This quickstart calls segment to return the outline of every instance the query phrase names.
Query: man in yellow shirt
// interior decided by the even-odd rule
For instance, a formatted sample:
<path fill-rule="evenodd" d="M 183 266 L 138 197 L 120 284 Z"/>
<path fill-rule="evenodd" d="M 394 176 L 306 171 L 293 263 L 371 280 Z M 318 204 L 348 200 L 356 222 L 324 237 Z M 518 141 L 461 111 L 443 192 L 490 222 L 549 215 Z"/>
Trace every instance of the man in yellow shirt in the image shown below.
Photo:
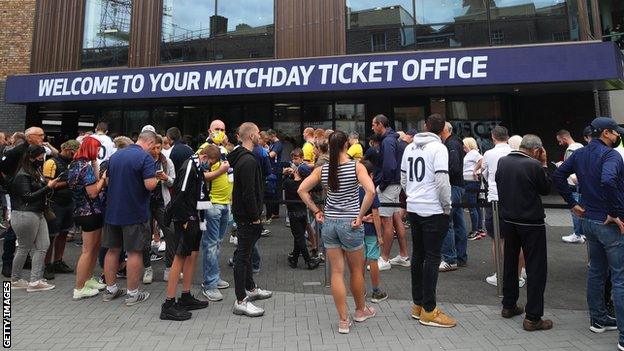
<path fill-rule="evenodd" d="M 305 142 L 302 148 L 304 162 L 312 165 L 315 163 L 315 159 L 314 148 L 315 150 L 314 141 L 315 143 L 314 134 L 314 128 L 309 127 L 304 129 L 303 136 Z"/>
<path fill-rule="evenodd" d="M 363 157 L 363 148 L 359 141 L 359 134 L 356 132 L 351 132 L 348 139 L 350 147 L 349 148 L 347 152 L 350 158 L 360 161 Z"/>
<path fill-rule="evenodd" d="M 224 145 L 227 141 L 224 122 L 220 120 L 215 120 L 211 122 L 206 143 L 200 146 L 200 150 L 208 144 L 217 145 L 221 152 L 221 160 L 210 167 L 204 174 L 206 181 L 210 181 L 210 200 L 212 204 L 211 208 L 203 211 L 206 219 L 206 230 L 203 231 L 201 247 L 203 258 L 203 273 L 202 294 L 210 301 L 222 301 L 223 296 L 219 289 L 229 288 L 229 283 L 220 278 L 219 258 L 221 243 L 227 229 L 233 188 L 233 172 L 226 158 L 227 151 Z"/>

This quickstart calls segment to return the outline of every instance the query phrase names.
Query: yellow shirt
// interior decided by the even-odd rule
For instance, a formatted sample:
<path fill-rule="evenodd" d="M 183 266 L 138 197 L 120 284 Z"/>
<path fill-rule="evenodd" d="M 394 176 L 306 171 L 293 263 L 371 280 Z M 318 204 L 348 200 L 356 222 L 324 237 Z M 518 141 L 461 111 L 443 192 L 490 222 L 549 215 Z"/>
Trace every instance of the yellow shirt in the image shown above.
<path fill-rule="evenodd" d="M 233 178 L 231 182 L 229 176 L 231 171 L 229 171 L 220 175 L 211 181 L 210 195 L 210 199 L 213 204 L 219 204 L 223 205 L 230 204 L 231 202 L 233 187 Z M 211 166 L 211 172 L 218 170 L 221 165 L 221 161 L 220 161 Z M 220 146 L 219 147 L 222 155 L 226 155 L 227 151 L 224 147 Z M 206 146 L 210 144 L 206 142 L 199 147 L 197 153 Z"/>
<path fill-rule="evenodd" d="M 356 143 L 352 145 L 348 149 L 347 153 L 351 158 L 360 161 L 363 157 L 363 148 L 361 144 L 360 143 Z"/>
<path fill-rule="evenodd" d="M 303 146 L 302 149 L 304 162 L 305 161 L 309 163 L 315 163 L 314 147 L 311 143 L 306 141 Z"/>

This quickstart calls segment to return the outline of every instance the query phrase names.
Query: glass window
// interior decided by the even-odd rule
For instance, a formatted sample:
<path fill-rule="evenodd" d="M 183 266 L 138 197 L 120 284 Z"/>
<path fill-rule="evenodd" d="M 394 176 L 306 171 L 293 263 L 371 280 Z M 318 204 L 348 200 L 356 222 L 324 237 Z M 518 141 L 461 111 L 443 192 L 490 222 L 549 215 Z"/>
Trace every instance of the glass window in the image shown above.
<path fill-rule="evenodd" d="M 283 103 L 278 103 L 274 105 L 273 129 L 283 135 L 294 139 L 296 145 L 301 145 L 303 141 L 301 126 L 301 108 L 299 104 Z"/>
<path fill-rule="evenodd" d="M 444 48 L 478 46 L 489 46 L 486 0 L 415 0 L 415 15 L 417 26 L 416 34 L 417 42 L 417 48 L 427 49 L 432 48 Z"/>
<path fill-rule="evenodd" d="M 170 107 L 157 107 L 153 109 L 152 116 L 152 121 L 151 123 L 154 127 L 157 133 L 164 135 L 166 134 L 166 130 L 170 128 L 175 126 L 179 127 L 181 124 L 181 120 L 179 114 L 179 110 L 177 106 L 172 106 Z"/>
<path fill-rule="evenodd" d="M 346 43 L 348 54 L 375 52 L 414 50 L 414 28 L 413 5 L 412 0 L 347 0 L 346 17 Z"/>
<path fill-rule="evenodd" d="M 135 141 L 137 140 L 139 133 L 145 125 L 150 124 L 150 111 L 146 110 L 125 110 L 124 113 L 124 135 L 131 137 Z"/>
<path fill-rule="evenodd" d="M 85 12 L 82 55 L 82 68 L 106 67 L 123 66 L 128 65 L 128 52 L 130 36 L 130 28 L 132 4 L 132 0 L 87 0 Z"/>
<path fill-rule="evenodd" d="M 121 110 L 105 110 L 101 113 L 99 121 L 103 122 L 107 122 L 108 126 L 109 135 L 113 138 L 124 133 L 123 120 L 122 116 L 123 114 Z"/>
<path fill-rule="evenodd" d="M 336 115 L 336 129 L 346 133 L 357 132 L 360 138 L 360 142 L 365 141 L 365 104 L 360 104 L 336 103 L 335 111 Z"/>
<path fill-rule="evenodd" d="M 326 129 L 333 129 L 333 111 L 331 103 L 311 103 L 304 105 L 303 113 L 303 126 L 304 128 L 308 127 Z"/>
<path fill-rule="evenodd" d="M 161 57 L 163 63 L 233 59 L 261 58 L 274 56 L 274 35 L 273 0 L 209 0 L 164 0 Z"/>
<path fill-rule="evenodd" d="M 491 2 L 490 14 L 492 23 L 492 34 L 504 33 L 504 40 L 496 40 L 494 35 L 492 45 L 510 45 L 530 43 L 536 43 L 571 40 L 572 27 L 577 26 L 576 21 L 571 22 L 569 16 L 571 16 L 566 0 L 497 0 Z"/>
<path fill-rule="evenodd" d="M 418 129 L 418 121 L 424 120 L 425 116 L 425 106 L 412 106 L 408 107 L 394 107 L 394 126 L 396 131 L 402 131 L 406 132 L 412 129 Z"/>

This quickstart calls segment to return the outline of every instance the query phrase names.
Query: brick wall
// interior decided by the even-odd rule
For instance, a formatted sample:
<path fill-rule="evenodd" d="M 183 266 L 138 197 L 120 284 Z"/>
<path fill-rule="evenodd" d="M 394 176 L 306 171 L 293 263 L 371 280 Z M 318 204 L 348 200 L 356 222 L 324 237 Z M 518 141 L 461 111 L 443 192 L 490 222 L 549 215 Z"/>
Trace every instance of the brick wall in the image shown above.
<path fill-rule="evenodd" d="M 0 0 L 0 117 L 0 131 L 10 131 L 24 130 L 26 111 L 26 106 L 5 104 L 4 99 L 6 82 L 5 80 L 8 75 L 26 73 L 30 72 L 30 59 L 31 53 L 32 37 L 34 30 L 34 25 L 36 2 L 35 0 Z"/>

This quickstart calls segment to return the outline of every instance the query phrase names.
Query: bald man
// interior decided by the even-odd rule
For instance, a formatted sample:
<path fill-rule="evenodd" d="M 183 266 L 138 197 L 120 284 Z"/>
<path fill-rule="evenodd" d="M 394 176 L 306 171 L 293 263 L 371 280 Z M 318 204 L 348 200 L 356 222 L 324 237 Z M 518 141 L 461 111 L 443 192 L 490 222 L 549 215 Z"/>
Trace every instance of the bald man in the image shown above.
<path fill-rule="evenodd" d="M 303 158 L 306 163 L 313 165 L 315 163 L 314 148 L 315 150 L 314 144 L 315 140 L 314 135 L 314 128 L 309 127 L 304 129 L 303 136 L 305 142 L 302 148 L 303 154 Z"/>
<path fill-rule="evenodd" d="M 232 201 L 232 213 L 238 229 L 238 245 L 234 255 L 234 276 L 236 300 L 233 307 L 234 314 L 256 317 L 264 314 L 264 310 L 252 304 L 251 301 L 272 297 L 272 292 L 258 288 L 253 279 L 251 259 L 253 248 L 261 235 L 262 229 L 262 224 L 260 219 L 262 211 L 262 201 L 264 193 L 264 182 L 259 164 L 252 153 L 253 149 L 259 138 L 259 129 L 254 123 L 246 122 L 239 127 L 239 135 L 242 145 L 237 146 L 227 157 L 234 170 L 234 179 Z"/>

